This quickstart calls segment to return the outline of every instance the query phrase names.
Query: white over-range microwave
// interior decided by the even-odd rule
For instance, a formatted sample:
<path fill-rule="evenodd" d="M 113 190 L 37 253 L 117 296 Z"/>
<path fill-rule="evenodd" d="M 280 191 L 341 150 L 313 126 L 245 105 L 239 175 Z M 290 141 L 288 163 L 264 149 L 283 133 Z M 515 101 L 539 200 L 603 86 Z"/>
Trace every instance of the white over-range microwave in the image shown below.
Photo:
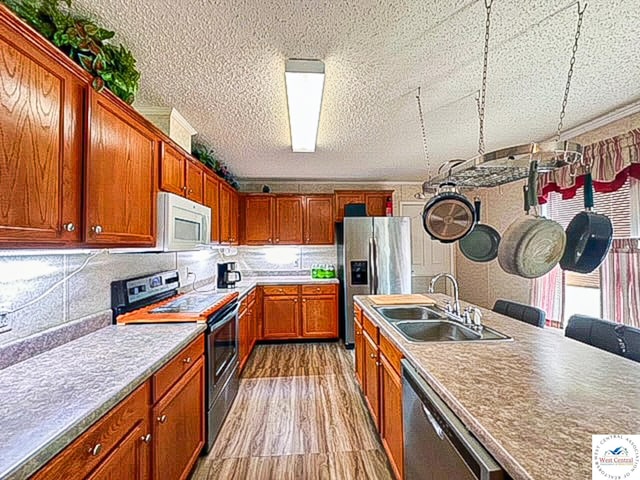
<path fill-rule="evenodd" d="M 197 250 L 210 243 L 211 229 L 211 209 L 207 207 L 172 193 L 160 192 L 158 196 L 158 214 L 157 249 L 163 251 L 182 251 Z"/>

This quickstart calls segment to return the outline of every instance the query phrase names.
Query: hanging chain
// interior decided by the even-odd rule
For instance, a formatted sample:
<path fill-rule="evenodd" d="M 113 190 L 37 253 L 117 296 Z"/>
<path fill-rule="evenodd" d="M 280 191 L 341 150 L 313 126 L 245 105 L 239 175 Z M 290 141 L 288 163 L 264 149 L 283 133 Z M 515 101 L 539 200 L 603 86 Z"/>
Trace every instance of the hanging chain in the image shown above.
<path fill-rule="evenodd" d="M 493 0 L 485 0 L 486 15 L 485 32 L 484 57 L 481 88 L 478 92 L 476 99 L 479 121 L 479 129 L 478 152 L 479 155 L 483 155 L 485 150 L 484 131 L 485 105 L 486 105 L 486 91 L 489 47 L 490 29 L 490 17 Z"/>
<path fill-rule="evenodd" d="M 430 159 L 428 151 L 426 131 L 423 113 L 421 102 L 421 89 L 422 88 L 418 87 L 418 92 L 416 97 L 422 136 L 423 146 L 424 152 L 427 171 L 427 177 L 429 178 L 431 177 L 430 166 Z"/>
<path fill-rule="evenodd" d="M 568 101 L 571 83 L 574 70 L 574 66 L 576 59 L 576 55 L 578 48 L 578 44 L 581 32 L 581 25 L 582 27 L 584 13 L 588 5 L 585 3 L 583 8 L 580 7 L 580 2 L 578 2 L 578 21 L 577 26 L 570 64 L 562 105 L 559 122 L 557 128 L 556 141 L 560 141 L 567 104 Z"/>

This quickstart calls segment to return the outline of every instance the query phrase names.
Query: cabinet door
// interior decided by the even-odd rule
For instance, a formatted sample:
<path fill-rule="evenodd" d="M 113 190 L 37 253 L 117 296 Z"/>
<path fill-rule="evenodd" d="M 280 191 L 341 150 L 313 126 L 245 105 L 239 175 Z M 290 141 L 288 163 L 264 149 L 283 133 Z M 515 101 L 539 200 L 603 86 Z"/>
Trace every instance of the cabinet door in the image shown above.
<path fill-rule="evenodd" d="M 300 336 L 299 331 L 299 305 L 297 296 L 265 296 L 263 303 L 263 339 L 281 339 L 296 338 Z"/>
<path fill-rule="evenodd" d="M 86 480 L 120 480 L 124 479 L 137 480 L 146 480 L 150 478 L 150 447 L 151 435 L 147 436 L 148 432 L 147 420 L 137 424 L 109 455 Z"/>
<path fill-rule="evenodd" d="M 222 182 L 220 182 L 219 193 L 219 228 L 220 242 L 226 244 L 231 243 L 231 232 L 230 230 L 231 226 L 232 194 L 231 189 Z"/>
<path fill-rule="evenodd" d="M 334 224 L 333 203 L 333 196 L 307 196 L 305 200 L 304 223 L 304 243 L 311 245 L 334 245 L 334 234 L 335 228 Z"/>
<path fill-rule="evenodd" d="M 204 183 L 204 205 L 209 207 L 211 210 L 211 242 L 220 242 L 220 222 L 219 218 L 220 214 L 219 201 L 219 182 L 213 173 L 205 172 L 203 183 Z"/>
<path fill-rule="evenodd" d="M 365 357 L 364 360 L 364 389 L 365 397 L 376 426 L 380 427 L 379 418 L 379 371 L 378 348 L 375 342 L 369 336 L 366 332 L 363 332 Z"/>
<path fill-rule="evenodd" d="M 344 213 L 345 205 L 349 204 L 358 203 L 365 203 L 365 197 L 364 193 L 336 193 L 335 199 L 336 207 L 336 221 L 341 222 L 344 217 Z"/>
<path fill-rule="evenodd" d="M 248 309 L 241 310 L 238 319 L 239 340 L 238 343 L 239 350 L 238 355 L 239 359 L 240 369 L 241 371 L 248 355 L 249 336 L 248 325 Z"/>
<path fill-rule="evenodd" d="M 280 245 L 299 245 L 303 243 L 303 198 L 300 196 L 277 196 L 275 199 L 275 216 L 274 243 Z"/>
<path fill-rule="evenodd" d="M 14 17 L 6 19 L 3 11 L 0 27 L 0 145 L 0 243 L 37 244 L 54 244 L 80 241 L 82 236 L 81 211 L 83 144 L 83 119 L 86 85 L 63 66 L 58 58 L 54 58 L 18 29 L 23 28 Z"/>
<path fill-rule="evenodd" d="M 367 211 L 367 216 L 386 216 L 386 202 L 387 198 L 391 196 L 391 193 L 385 192 L 379 193 L 367 193 L 365 196 L 365 200 Z"/>
<path fill-rule="evenodd" d="M 397 478 L 402 478 L 403 456 L 403 433 L 402 410 L 402 385 L 401 378 L 391 365 L 384 355 L 380 355 L 380 429 L 382 442 L 388 454 L 392 466 L 396 474 Z"/>
<path fill-rule="evenodd" d="M 240 201 L 238 193 L 233 189 L 229 187 L 230 193 L 230 214 L 229 221 L 230 243 L 233 245 L 239 245 L 239 201 Z"/>
<path fill-rule="evenodd" d="M 365 387 L 364 367 L 365 361 L 365 347 L 364 342 L 363 329 L 361 323 L 355 322 L 354 326 L 355 360 L 355 369 L 356 377 L 363 391 Z"/>
<path fill-rule="evenodd" d="M 312 338 L 338 338 L 337 303 L 337 299 L 335 295 L 319 295 L 317 296 L 304 296 L 302 299 L 302 336 Z"/>
<path fill-rule="evenodd" d="M 202 204 L 204 203 L 204 193 L 203 188 L 204 184 L 203 181 L 204 171 L 202 167 L 196 163 L 196 161 L 188 159 L 186 162 L 186 197 L 189 199 Z"/>
<path fill-rule="evenodd" d="M 158 140 L 154 133 L 124 105 L 110 93 L 102 94 L 90 90 L 90 130 L 85 181 L 85 241 L 90 244 L 109 246 L 155 246 L 156 206 L 156 166 L 158 162 Z"/>
<path fill-rule="evenodd" d="M 186 478 L 204 446 L 205 425 L 204 394 L 205 377 L 204 372 L 204 357 L 200 357 L 175 385 L 156 405 L 153 409 L 153 467 L 154 477 L 166 480 L 182 480 Z"/>
<path fill-rule="evenodd" d="M 245 237 L 245 241 L 247 245 L 258 245 L 273 244 L 272 228 L 273 224 L 273 212 L 274 206 L 273 195 L 265 196 L 261 195 L 255 196 L 251 195 L 244 198 L 245 208 L 245 223 L 244 227 Z"/>
<path fill-rule="evenodd" d="M 184 196 L 186 191 L 185 168 L 186 158 L 182 153 L 172 146 L 163 142 L 162 147 L 160 166 L 160 189 L 169 192 L 179 195 Z"/>

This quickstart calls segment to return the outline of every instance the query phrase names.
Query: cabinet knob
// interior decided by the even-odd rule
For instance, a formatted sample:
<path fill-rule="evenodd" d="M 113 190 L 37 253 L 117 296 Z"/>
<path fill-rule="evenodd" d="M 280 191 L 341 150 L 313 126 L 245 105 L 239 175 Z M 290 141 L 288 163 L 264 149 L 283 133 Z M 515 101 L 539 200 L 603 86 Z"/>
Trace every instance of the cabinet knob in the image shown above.
<path fill-rule="evenodd" d="M 371 353 L 370 356 L 370 358 L 375 359 L 376 357 L 377 356 L 373 353 Z"/>
<path fill-rule="evenodd" d="M 187 186 L 183 186 L 182 189 L 185 193 L 187 190 Z"/>
<path fill-rule="evenodd" d="M 190 194 L 194 193 L 193 192 L 193 189 L 189 189 L 188 192 Z"/>
<path fill-rule="evenodd" d="M 68 232 L 74 232 L 76 228 L 74 223 L 70 222 L 63 225 L 63 229 Z"/>
<path fill-rule="evenodd" d="M 270 243 L 272 243 L 272 238 L 269 238 L 268 241 Z"/>
<path fill-rule="evenodd" d="M 92 456 L 96 456 L 99 455 L 102 450 L 102 445 L 99 443 L 89 449 L 89 451 Z"/>
<path fill-rule="evenodd" d="M 187 357 L 183 359 L 183 363 L 186 364 L 190 364 L 192 362 L 192 358 L 191 357 Z"/>
<path fill-rule="evenodd" d="M 157 417 L 157 421 L 162 424 L 166 423 L 167 419 L 167 416 L 163 414 L 164 415 L 160 415 L 162 416 Z"/>
<path fill-rule="evenodd" d="M 381 363 L 377 361 L 376 362 L 376 366 L 381 366 Z"/>
<path fill-rule="evenodd" d="M 296 299 L 294 299 L 293 302 L 296 303 L 299 301 Z"/>
<path fill-rule="evenodd" d="M 316 292 L 320 292 L 321 290 L 318 286 L 316 289 Z"/>
<path fill-rule="evenodd" d="M 152 437 L 150 433 L 147 434 L 140 437 L 140 440 L 147 444 L 150 443 Z"/>
<path fill-rule="evenodd" d="M 91 226 L 91 231 L 95 234 L 97 235 L 102 233 L 103 229 L 101 225 L 96 225 L 92 227 Z"/>
<path fill-rule="evenodd" d="M 302 301 L 303 303 L 307 303 L 305 302 L 308 300 L 304 299 Z"/>

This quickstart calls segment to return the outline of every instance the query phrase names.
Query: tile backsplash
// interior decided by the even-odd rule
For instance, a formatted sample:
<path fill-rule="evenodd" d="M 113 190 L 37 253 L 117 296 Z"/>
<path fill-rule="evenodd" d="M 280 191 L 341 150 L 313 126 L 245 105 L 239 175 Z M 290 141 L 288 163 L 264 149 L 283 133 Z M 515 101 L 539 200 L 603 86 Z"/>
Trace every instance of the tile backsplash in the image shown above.
<path fill-rule="evenodd" d="M 215 281 L 217 262 L 237 261 L 239 269 L 245 276 L 273 274 L 286 275 L 308 275 L 313 263 L 336 263 L 335 247 L 293 247 L 239 247 L 235 249 L 206 250 L 194 252 L 166 253 L 109 253 L 105 251 L 89 253 L 33 255 L 3 253 L 0 258 L 0 311 L 20 310 L 6 316 L 12 330 L 0 335 L 0 346 L 47 331 L 96 314 L 108 312 L 111 307 L 110 288 L 111 281 L 153 273 L 159 271 L 175 269 L 179 271 L 183 289 L 190 290 L 194 282 L 197 288 Z M 20 308 L 52 288 L 51 293 L 24 309 Z M 74 274 L 91 255 L 95 255 L 80 272 Z M 195 276 L 187 277 L 187 272 L 192 272 Z"/>

